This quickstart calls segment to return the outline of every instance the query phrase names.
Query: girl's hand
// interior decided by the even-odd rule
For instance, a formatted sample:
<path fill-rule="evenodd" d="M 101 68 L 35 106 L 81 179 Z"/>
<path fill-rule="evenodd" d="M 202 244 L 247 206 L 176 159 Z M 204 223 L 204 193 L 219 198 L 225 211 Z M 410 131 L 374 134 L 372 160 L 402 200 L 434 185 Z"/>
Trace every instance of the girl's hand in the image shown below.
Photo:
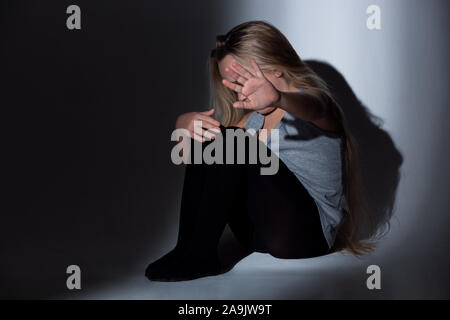
<path fill-rule="evenodd" d="M 231 65 L 236 71 L 226 68 L 225 69 L 229 76 L 234 79 L 238 83 L 232 83 L 225 79 L 221 80 L 224 85 L 238 93 L 238 95 L 242 95 L 247 98 L 244 100 L 238 101 L 233 104 L 233 107 L 254 110 L 261 110 L 277 102 L 280 98 L 280 93 L 264 75 L 254 59 L 251 59 L 251 63 L 254 68 L 250 71 L 245 68 L 235 61 Z"/>
<path fill-rule="evenodd" d="M 189 131 L 193 139 L 201 142 L 205 142 L 205 137 L 209 139 L 214 139 L 215 135 L 213 133 L 206 131 L 209 129 L 218 133 L 220 133 L 220 122 L 210 116 L 216 111 L 212 107 L 212 109 L 202 112 L 190 112 L 182 114 L 177 118 L 175 127 L 178 129 L 182 128 Z M 201 125 L 195 129 L 195 125 L 194 121 L 201 121 Z"/>

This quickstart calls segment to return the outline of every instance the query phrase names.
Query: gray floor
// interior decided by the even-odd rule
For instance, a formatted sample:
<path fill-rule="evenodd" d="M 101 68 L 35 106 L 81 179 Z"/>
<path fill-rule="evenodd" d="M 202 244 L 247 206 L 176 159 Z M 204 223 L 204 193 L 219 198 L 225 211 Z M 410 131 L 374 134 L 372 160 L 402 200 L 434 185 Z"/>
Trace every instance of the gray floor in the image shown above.
<path fill-rule="evenodd" d="M 64 298 L 101 299 L 245 299 L 413 299 L 441 298 L 448 295 L 448 279 L 436 277 L 435 273 L 431 272 L 434 267 L 436 274 L 444 270 L 437 269 L 439 254 L 425 267 L 420 263 L 416 264 L 421 252 L 411 255 L 402 254 L 401 247 L 391 245 L 392 237 L 387 236 L 373 254 L 362 257 L 357 257 L 347 254 L 337 253 L 313 259 L 278 259 L 264 253 L 254 253 L 239 261 L 232 270 L 225 274 L 188 281 L 166 283 L 162 282 L 150 282 L 142 274 L 148 261 L 144 261 L 133 270 L 129 270 L 129 276 L 117 279 L 112 275 L 102 284 L 98 284 L 76 294 L 64 295 Z M 373 263 L 381 267 L 381 290 L 368 290 L 366 283 L 368 276 L 367 267 Z M 425 252 L 429 256 L 433 254 L 433 250 Z"/>
<path fill-rule="evenodd" d="M 153 282 L 148 281 L 139 273 L 123 282 L 94 290 L 95 292 L 83 297 L 89 299 L 250 299 L 276 299 L 317 298 L 352 297 L 357 292 L 368 297 L 374 294 L 368 290 L 360 290 L 365 284 L 365 275 L 364 262 L 351 257 L 346 257 L 336 254 L 314 259 L 296 260 L 286 260 L 274 258 L 267 254 L 253 253 L 242 260 L 230 271 L 222 275 L 175 283 Z M 359 283 L 352 281 L 347 281 L 349 276 L 360 279 Z"/>

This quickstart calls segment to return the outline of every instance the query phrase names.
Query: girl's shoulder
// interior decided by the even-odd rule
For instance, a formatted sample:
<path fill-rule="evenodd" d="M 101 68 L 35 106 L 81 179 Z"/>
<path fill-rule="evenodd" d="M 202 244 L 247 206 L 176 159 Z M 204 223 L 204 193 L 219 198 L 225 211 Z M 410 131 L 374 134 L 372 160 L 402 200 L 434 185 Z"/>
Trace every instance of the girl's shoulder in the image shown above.
<path fill-rule="evenodd" d="M 282 124 L 285 130 L 289 134 L 294 134 L 300 138 L 301 137 L 308 139 L 321 136 L 337 139 L 343 138 L 343 134 L 340 132 L 329 131 L 322 129 L 313 123 L 294 116 L 288 112 L 286 112 L 282 120 Z"/>
<path fill-rule="evenodd" d="M 245 123 L 246 129 L 251 129 L 258 130 L 262 128 L 264 121 L 264 116 L 257 112 L 258 111 L 253 111 L 248 114 L 245 120 Z"/>

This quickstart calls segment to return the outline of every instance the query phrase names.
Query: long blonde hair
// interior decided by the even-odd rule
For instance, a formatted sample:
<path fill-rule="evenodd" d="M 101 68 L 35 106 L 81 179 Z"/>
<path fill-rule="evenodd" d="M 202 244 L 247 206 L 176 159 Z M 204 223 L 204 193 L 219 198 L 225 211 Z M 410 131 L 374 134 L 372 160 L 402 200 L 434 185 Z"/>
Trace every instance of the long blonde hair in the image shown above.
<path fill-rule="evenodd" d="M 222 77 L 219 71 L 218 63 L 228 54 L 232 55 L 238 62 L 249 61 L 253 57 L 262 70 L 271 70 L 275 69 L 282 70 L 287 82 L 298 88 L 313 88 L 323 93 L 334 107 L 332 109 L 335 117 L 339 122 L 344 137 L 343 141 L 344 165 L 344 191 L 348 207 L 348 212 L 336 235 L 333 251 L 345 250 L 357 255 L 372 251 L 374 243 L 360 240 L 360 230 L 362 218 L 367 216 L 367 207 L 363 195 L 361 178 L 358 166 L 356 142 L 350 131 L 341 108 L 335 100 L 325 82 L 303 62 L 287 39 L 276 27 L 264 21 L 249 21 L 232 28 L 227 34 L 216 36 L 216 46 L 211 52 L 209 60 L 211 83 L 212 103 L 217 112 L 218 117 L 225 127 L 240 120 L 246 111 L 232 107 L 233 102 L 237 101 L 237 94 L 226 87 L 221 83 Z"/>

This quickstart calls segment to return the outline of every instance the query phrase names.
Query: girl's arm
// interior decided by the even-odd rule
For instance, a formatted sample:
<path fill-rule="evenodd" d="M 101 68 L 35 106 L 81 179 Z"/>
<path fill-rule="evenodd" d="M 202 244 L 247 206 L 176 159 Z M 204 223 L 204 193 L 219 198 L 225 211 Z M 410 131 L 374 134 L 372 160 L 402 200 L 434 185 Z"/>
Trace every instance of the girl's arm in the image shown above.
<path fill-rule="evenodd" d="M 286 111 L 298 118 L 311 122 L 321 129 L 328 131 L 338 131 L 340 127 L 334 115 L 333 109 L 335 106 L 333 102 L 327 96 L 316 89 L 303 89 L 305 90 L 294 92 L 284 92 L 278 91 L 279 97 L 277 101 L 273 105 Z"/>

